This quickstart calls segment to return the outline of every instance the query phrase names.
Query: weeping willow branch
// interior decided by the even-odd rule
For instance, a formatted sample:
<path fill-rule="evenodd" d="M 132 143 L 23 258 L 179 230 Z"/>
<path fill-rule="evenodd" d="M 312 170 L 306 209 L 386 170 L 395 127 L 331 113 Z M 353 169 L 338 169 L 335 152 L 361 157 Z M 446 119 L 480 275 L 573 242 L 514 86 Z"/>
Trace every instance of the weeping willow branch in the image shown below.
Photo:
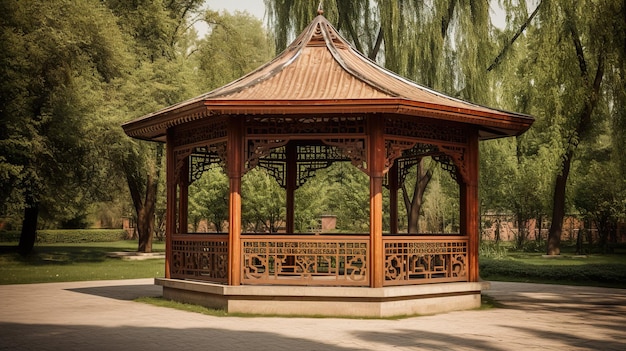
<path fill-rule="evenodd" d="M 494 60 L 494 61 L 487 69 L 487 71 L 491 71 L 495 68 L 500 64 L 502 58 L 508 50 L 514 43 L 517 39 L 524 31 L 533 19 L 537 14 L 543 2 L 540 2 L 532 13 L 518 30 L 508 43 L 504 46 L 500 52 Z"/>

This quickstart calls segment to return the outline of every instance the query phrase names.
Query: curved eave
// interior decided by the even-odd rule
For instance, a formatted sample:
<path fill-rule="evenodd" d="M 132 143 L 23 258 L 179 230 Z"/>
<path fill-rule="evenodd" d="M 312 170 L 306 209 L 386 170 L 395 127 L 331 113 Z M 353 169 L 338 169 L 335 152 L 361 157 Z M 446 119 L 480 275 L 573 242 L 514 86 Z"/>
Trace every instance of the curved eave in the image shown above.
<path fill-rule="evenodd" d="M 280 115 L 358 114 L 387 114 L 436 119 L 443 122 L 447 121 L 471 125 L 479 130 L 481 139 L 487 139 L 510 136 L 516 136 L 526 131 L 535 120 L 527 115 L 496 110 L 475 110 L 401 99 L 375 99 L 371 100 L 277 100 L 268 101 L 248 100 L 233 101 L 229 100 L 213 100 L 197 101 L 177 109 L 170 109 L 129 122 L 123 125 L 124 130 L 129 136 L 141 139 L 155 141 L 164 141 L 167 129 L 180 124 L 213 116 Z"/>

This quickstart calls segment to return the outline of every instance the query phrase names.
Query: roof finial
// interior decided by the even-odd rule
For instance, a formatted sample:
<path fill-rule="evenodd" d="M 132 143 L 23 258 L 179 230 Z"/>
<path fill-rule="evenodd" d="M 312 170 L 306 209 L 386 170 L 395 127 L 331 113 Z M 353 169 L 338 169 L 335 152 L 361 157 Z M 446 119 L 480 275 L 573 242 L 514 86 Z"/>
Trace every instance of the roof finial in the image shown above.
<path fill-rule="evenodd" d="M 323 0 L 320 0 L 320 2 L 318 6 L 317 13 L 318 15 L 322 15 L 324 14 L 323 7 Z"/>

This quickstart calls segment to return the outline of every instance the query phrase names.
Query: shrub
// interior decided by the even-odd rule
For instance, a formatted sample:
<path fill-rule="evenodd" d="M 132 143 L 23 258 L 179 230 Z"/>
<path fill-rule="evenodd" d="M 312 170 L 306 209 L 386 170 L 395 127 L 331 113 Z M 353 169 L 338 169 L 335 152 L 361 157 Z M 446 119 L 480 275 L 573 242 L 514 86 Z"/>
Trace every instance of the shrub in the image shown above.
<path fill-rule="evenodd" d="M 482 257 L 496 259 L 501 259 L 507 257 L 507 248 L 499 243 L 495 242 L 487 241 L 481 241 L 479 248 L 479 256 Z"/>
<path fill-rule="evenodd" d="M 600 264 L 570 265 L 537 265 L 529 264 L 514 260 L 499 260 L 487 258 L 480 259 L 480 274 L 483 279 L 507 280 L 510 278 L 520 281 L 536 281 L 560 283 L 574 283 L 578 282 L 585 283 L 594 282 L 600 285 L 616 285 L 620 286 L 626 283 L 626 265 L 622 264 Z"/>
<path fill-rule="evenodd" d="M 122 229 L 62 229 L 58 230 L 37 230 L 37 243 L 70 243 L 93 242 L 110 242 L 122 240 L 126 239 L 126 232 Z M 20 233 L 16 231 L 7 231 L 5 232 L 0 232 L 0 242 L 15 242 L 19 241 Z"/>

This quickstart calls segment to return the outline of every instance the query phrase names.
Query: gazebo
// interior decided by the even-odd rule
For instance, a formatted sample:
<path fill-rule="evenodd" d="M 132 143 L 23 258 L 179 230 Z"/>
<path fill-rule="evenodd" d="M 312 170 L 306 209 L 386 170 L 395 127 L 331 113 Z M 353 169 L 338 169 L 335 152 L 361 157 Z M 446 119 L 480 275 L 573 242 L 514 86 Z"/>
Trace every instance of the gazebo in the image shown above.
<path fill-rule="evenodd" d="M 444 95 L 405 79 L 379 66 L 352 48 L 320 13 L 284 52 L 268 63 L 238 80 L 205 94 L 124 124 L 125 133 L 134 138 L 167 143 L 166 277 L 156 279 L 166 298 L 226 309 L 230 312 L 370 316 L 377 317 L 438 312 L 479 307 L 481 287 L 478 269 L 479 221 L 478 204 L 478 140 L 520 135 L 534 122 L 531 116 L 491 109 Z M 341 234 L 327 233 L 305 234 L 294 231 L 294 192 L 318 170 L 338 161 L 348 161 L 368 176 L 370 193 L 369 233 Z M 459 185 L 460 231 L 453 235 L 411 235 L 398 233 L 398 191 L 410 168 L 427 155 L 438 161 Z M 263 167 L 286 191 L 285 233 L 246 233 L 241 223 L 241 178 L 254 167 Z M 229 178 L 229 210 L 228 233 L 188 233 L 188 186 L 213 164 L 220 164 Z M 383 189 L 389 188 L 390 231 L 383 233 Z"/>

